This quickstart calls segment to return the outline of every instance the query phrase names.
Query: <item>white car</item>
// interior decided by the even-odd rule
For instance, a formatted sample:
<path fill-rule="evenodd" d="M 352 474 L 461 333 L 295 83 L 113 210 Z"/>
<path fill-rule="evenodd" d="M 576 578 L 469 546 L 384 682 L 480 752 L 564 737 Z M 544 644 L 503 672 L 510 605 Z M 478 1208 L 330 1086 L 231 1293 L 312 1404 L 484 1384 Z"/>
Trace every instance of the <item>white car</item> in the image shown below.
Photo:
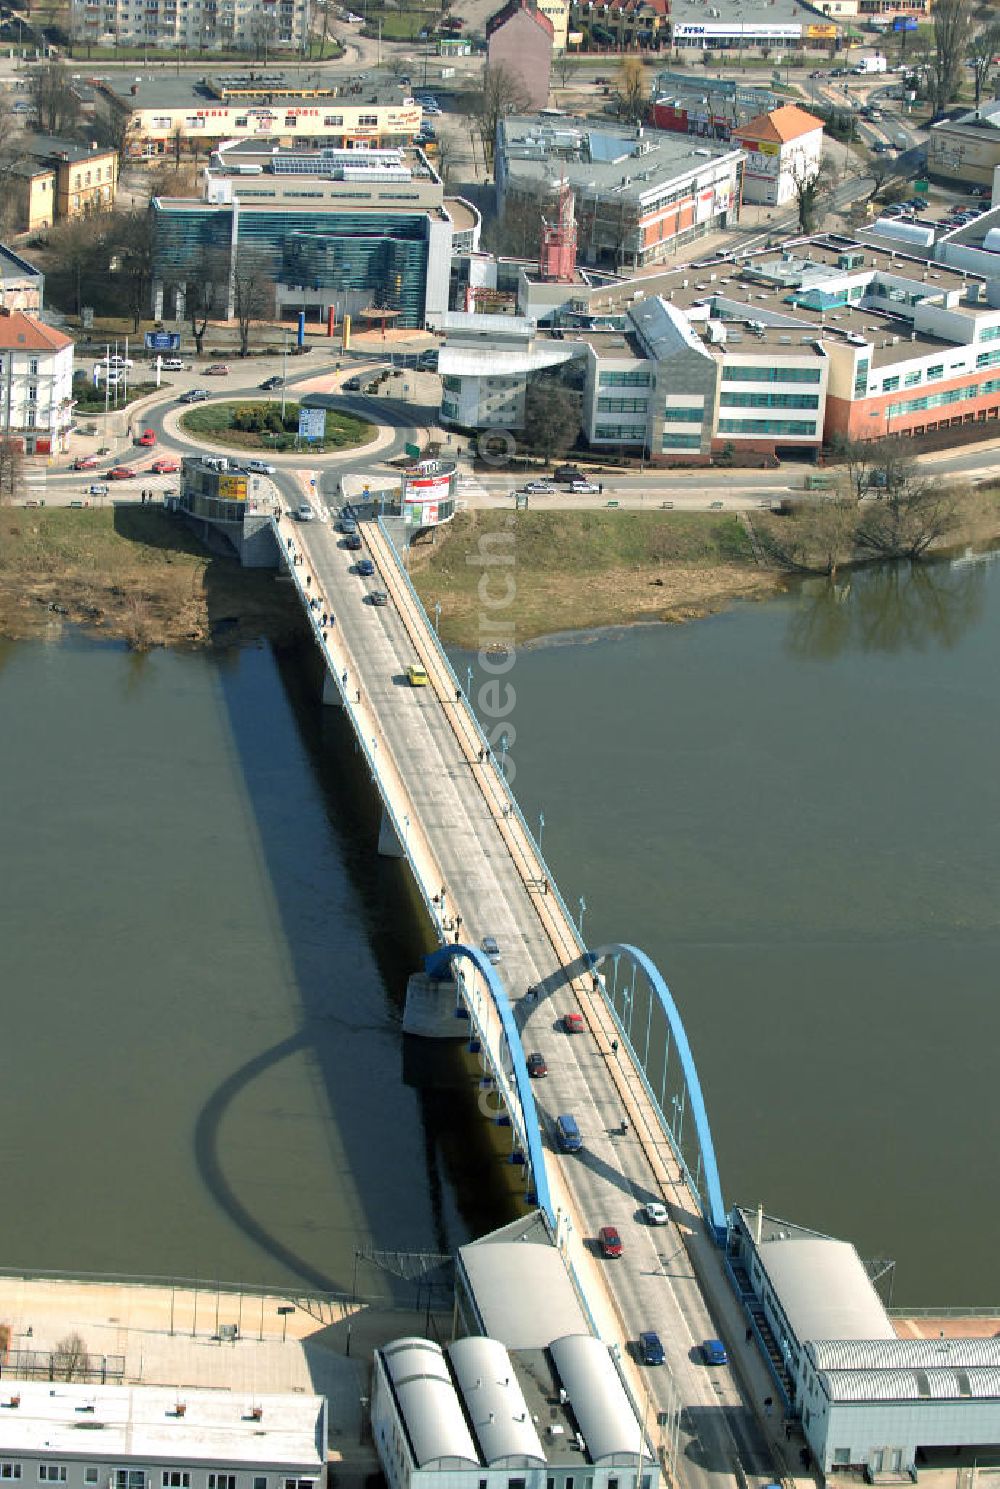
<path fill-rule="evenodd" d="M 301 503 L 295 510 L 295 517 L 297 521 L 304 522 L 315 520 L 315 513 L 311 505 L 307 503 Z"/>
<path fill-rule="evenodd" d="M 273 475 L 276 469 L 274 465 L 258 460 L 251 460 L 246 462 L 245 468 L 249 473 L 261 475 Z"/>
<path fill-rule="evenodd" d="M 647 1223 L 651 1225 L 664 1225 L 668 1223 L 668 1212 L 666 1207 L 661 1201 L 650 1201 L 644 1207 L 644 1212 Z"/>
<path fill-rule="evenodd" d="M 101 359 L 101 366 L 106 364 L 112 368 L 116 367 L 130 369 L 134 366 L 133 360 L 129 358 L 125 358 L 114 354 L 106 359 Z"/>
<path fill-rule="evenodd" d="M 597 494 L 600 488 L 597 483 L 585 480 L 574 480 L 570 485 L 571 492 L 577 494 Z"/>
<path fill-rule="evenodd" d="M 161 361 L 161 367 L 163 371 L 169 371 L 174 372 L 184 370 L 184 364 L 181 358 L 166 358 Z"/>

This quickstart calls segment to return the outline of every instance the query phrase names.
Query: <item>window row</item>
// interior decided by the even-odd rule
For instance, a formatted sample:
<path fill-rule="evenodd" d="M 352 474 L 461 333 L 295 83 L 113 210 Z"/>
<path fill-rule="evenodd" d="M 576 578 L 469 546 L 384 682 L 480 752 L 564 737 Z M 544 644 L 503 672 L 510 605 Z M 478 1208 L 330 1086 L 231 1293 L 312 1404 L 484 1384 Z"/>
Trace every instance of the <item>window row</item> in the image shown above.
<path fill-rule="evenodd" d="M 813 436 L 816 432 L 815 421 L 784 420 L 776 419 L 750 419 L 720 418 L 718 425 L 718 433 L 725 434 L 802 436 Z"/>
<path fill-rule="evenodd" d="M 819 406 L 819 397 L 815 394 L 740 393 L 722 391 L 719 403 L 724 406 L 764 408 L 806 409 L 816 410 Z"/>
<path fill-rule="evenodd" d="M 699 450 L 701 445 L 701 434 L 684 434 L 664 432 L 662 442 L 662 452 L 668 452 L 672 450 L 684 450 L 688 449 Z"/>
<path fill-rule="evenodd" d="M 722 368 L 722 382 L 748 381 L 755 382 L 819 383 L 822 378 L 822 369 L 809 367 L 727 365 Z"/>
<path fill-rule="evenodd" d="M 994 367 L 1000 364 L 1000 350 L 996 351 L 979 354 L 976 359 L 976 366 L 977 370 Z"/>
<path fill-rule="evenodd" d="M 701 408 L 674 406 L 667 404 L 664 409 L 664 422 L 690 422 L 702 424 L 705 411 Z"/>
<path fill-rule="evenodd" d="M 990 395 L 1000 390 L 1000 379 L 990 379 L 982 383 L 945 391 L 899 402 L 889 405 L 887 411 L 889 418 L 907 413 L 922 412 L 933 408 Z"/>
<path fill-rule="evenodd" d="M 648 409 L 648 399 L 599 397 L 597 404 L 598 413 L 646 413 Z"/>
<path fill-rule="evenodd" d="M 645 427 L 640 424 L 627 425 L 615 424 L 596 424 L 593 438 L 603 440 L 617 440 L 632 443 L 645 443 Z"/>
<path fill-rule="evenodd" d="M 154 1475 L 143 1469 L 118 1469 L 114 1471 L 114 1489 L 152 1489 Z M 244 1489 L 315 1489 L 315 1481 L 311 1479 L 283 1478 L 276 1477 L 272 1482 L 267 1475 L 252 1475 L 252 1484 L 245 1484 Z M 174 1469 L 161 1471 L 161 1489 L 192 1489 L 192 1477 L 197 1481 L 202 1477 L 189 1470 Z M 61 1464 L 41 1463 L 37 1465 L 38 1482 L 45 1484 L 65 1484 L 67 1480 L 67 1467 Z M 236 1473 L 210 1472 L 205 1477 L 208 1489 L 237 1489 L 238 1477 Z M 0 1463 L 0 1480 L 22 1480 L 22 1463 L 3 1459 Z M 101 1470 L 95 1466 L 85 1466 L 84 1471 L 84 1484 L 97 1486 L 101 1481 Z"/>
<path fill-rule="evenodd" d="M 652 382 L 652 376 L 649 370 L 638 369 L 629 371 L 603 371 L 599 373 L 598 383 L 602 387 L 650 387 Z"/>

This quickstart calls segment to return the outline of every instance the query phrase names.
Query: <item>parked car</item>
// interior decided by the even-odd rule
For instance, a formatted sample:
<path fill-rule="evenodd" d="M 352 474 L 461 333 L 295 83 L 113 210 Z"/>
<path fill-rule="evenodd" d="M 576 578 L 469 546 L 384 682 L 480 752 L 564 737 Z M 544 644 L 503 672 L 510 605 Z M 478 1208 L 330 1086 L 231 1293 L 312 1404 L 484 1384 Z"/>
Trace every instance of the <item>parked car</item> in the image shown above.
<path fill-rule="evenodd" d="M 429 681 L 427 673 L 423 666 L 416 664 L 408 664 L 406 671 L 407 680 L 412 688 L 428 686 Z M 493 938 L 484 938 L 485 941 Z M 358 541 L 360 545 L 360 539 Z"/>
<path fill-rule="evenodd" d="M 553 483 L 546 480 L 532 480 L 525 483 L 522 489 L 531 494 L 541 494 L 552 493 L 555 489 Z"/>
<path fill-rule="evenodd" d="M 107 473 L 108 479 L 117 480 L 134 479 L 138 474 L 135 468 L 125 465 L 118 465 L 111 468 Z"/>
<path fill-rule="evenodd" d="M 495 965 L 499 963 L 501 959 L 501 954 L 498 942 L 495 936 L 491 935 L 485 935 L 480 943 L 482 952 L 486 955 L 491 964 Z"/>
<path fill-rule="evenodd" d="M 388 604 L 388 596 L 386 592 L 382 590 L 372 590 L 366 597 L 369 604 L 378 607 L 384 606 Z"/>
<path fill-rule="evenodd" d="M 585 1025 L 582 1015 L 578 1012 L 568 1012 L 563 1016 L 562 1023 L 564 1031 L 569 1034 L 576 1034 L 585 1032 Z"/>
<path fill-rule="evenodd" d="M 343 384 L 343 391 L 361 392 L 361 379 L 357 376 L 352 376 L 345 380 Z"/>
<path fill-rule="evenodd" d="M 643 1364 L 654 1366 L 664 1364 L 664 1351 L 662 1343 L 657 1333 L 653 1331 L 645 1331 L 639 1335 L 639 1352 Z"/>
<path fill-rule="evenodd" d="M 541 1078 L 548 1075 L 547 1064 L 544 1057 L 541 1053 L 536 1051 L 529 1055 L 526 1063 L 529 1076 L 533 1078 Z"/>
<path fill-rule="evenodd" d="M 612 1226 L 603 1226 L 598 1233 L 598 1241 L 602 1255 L 606 1258 L 620 1258 L 623 1253 L 623 1245 L 618 1230 Z"/>
<path fill-rule="evenodd" d="M 212 364 L 206 368 L 203 375 L 218 376 L 229 375 L 230 369 L 228 365 L 223 363 Z"/>
<path fill-rule="evenodd" d="M 175 372 L 184 370 L 184 361 L 180 358 L 166 358 L 161 360 L 161 370 L 166 371 Z"/>
<path fill-rule="evenodd" d="M 363 558 L 354 565 L 354 572 L 361 577 L 370 577 L 374 575 L 375 571 L 375 567 L 373 561 L 369 558 Z"/>
<path fill-rule="evenodd" d="M 260 475 L 271 475 L 275 474 L 275 466 L 264 461 L 256 460 L 248 460 L 245 467 L 248 473 Z"/>
<path fill-rule="evenodd" d="M 81 471 L 96 468 L 99 462 L 96 455 L 78 456 L 72 463 L 71 469 L 75 471 Z"/>
<path fill-rule="evenodd" d="M 661 1201 L 654 1200 L 646 1203 L 644 1210 L 646 1221 L 651 1225 L 664 1225 L 668 1223 L 668 1213 L 666 1207 Z"/>
<path fill-rule="evenodd" d="M 175 458 L 165 457 L 154 461 L 150 469 L 153 474 L 169 474 L 178 472 L 180 469 L 180 461 Z"/>
<path fill-rule="evenodd" d="M 277 375 L 273 375 L 265 379 L 259 386 L 262 391 L 270 391 L 282 387 L 284 381 L 282 377 Z"/>
<path fill-rule="evenodd" d="M 708 1339 L 701 1344 L 701 1351 L 704 1362 L 710 1366 L 720 1366 L 728 1364 L 728 1354 L 722 1341 L 718 1339 Z"/>
<path fill-rule="evenodd" d="M 883 141 L 876 141 L 871 144 L 872 153 L 877 154 L 889 153 L 891 149 L 890 145 Z"/>
<path fill-rule="evenodd" d="M 177 402 L 184 404 L 189 404 L 206 400 L 209 396 L 207 390 L 196 388 L 187 391 L 179 396 Z"/>
<path fill-rule="evenodd" d="M 156 444 L 156 432 L 151 428 L 145 428 L 135 439 L 135 444 L 144 447 L 150 447 Z"/>
<path fill-rule="evenodd" d="M 315 520 L 315 511 L 309 503 L 301 503 L 296 507 L 294 515 L 297 521 L 304 522 Z"/>
<path fill-rule="evenodd" d="M 109 495 L 109 487 L 105 482 L 89 484 L 88 493 L 90 496 L 101 497 Z"/>

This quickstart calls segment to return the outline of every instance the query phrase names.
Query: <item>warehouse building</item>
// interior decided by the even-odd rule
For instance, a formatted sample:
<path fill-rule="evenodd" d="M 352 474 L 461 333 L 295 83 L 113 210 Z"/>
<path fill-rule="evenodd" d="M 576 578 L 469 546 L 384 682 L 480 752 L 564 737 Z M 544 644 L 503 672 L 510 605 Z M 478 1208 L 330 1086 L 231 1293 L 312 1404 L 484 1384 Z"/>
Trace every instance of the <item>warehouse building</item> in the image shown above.
<path fill-rule="evenodd" d="M 838 40 L 840 30 L 837 12 L 839 0 L 814 6 L 799 0 L 742 0 L 735 5 L 710 5 L 701 0 L 671 0 L 671 27 L 673 46 L 680 51 L 750 51 L 767 52 L 777 59 L 784 53 L 828 48 Z"/>

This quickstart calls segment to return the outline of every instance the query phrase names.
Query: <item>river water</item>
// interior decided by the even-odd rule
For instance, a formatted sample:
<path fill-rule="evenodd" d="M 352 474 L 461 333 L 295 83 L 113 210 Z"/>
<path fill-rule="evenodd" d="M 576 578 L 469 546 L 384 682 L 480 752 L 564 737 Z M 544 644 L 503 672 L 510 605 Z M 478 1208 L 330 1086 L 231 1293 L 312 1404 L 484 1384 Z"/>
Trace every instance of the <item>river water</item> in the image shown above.
<path fill-rule="evenodd" d="M 116 646 L 76 639 L 0 645 L 1 965 L 5 1055 L 0 1110 L 4 1186 L 0 1246 L 5 1264 L 351 1287 L 357 1246 L 446 1251 L 513 1213 L 458 1056 L 404 1042 L 399 1027 L 406 973 L 418 963 L 423 932 L 399 866 L 374 857 L 377 813 L 338 714 L 319 707 L 312 658 L 258 647 L 214 655 L 129 654 Z M 897 1259 L 896 1302 L 995 1302 L 993 1157 L 1000 1137 L 996 1083 L 1000 796 L 996 782 L 1000 567 L 934 568 L 866 574 L 684 627 L 637 629 L 519 652 L 511 755 L 526 816 L 545 811 L 544 849 L 571 906 L 584 896 L 587 940 L 634 940 L 659 962 L 682 1009 L 706 1090 L 727 1203 L 745 1202 L 854 1240 L 863 1254 Z"/>

